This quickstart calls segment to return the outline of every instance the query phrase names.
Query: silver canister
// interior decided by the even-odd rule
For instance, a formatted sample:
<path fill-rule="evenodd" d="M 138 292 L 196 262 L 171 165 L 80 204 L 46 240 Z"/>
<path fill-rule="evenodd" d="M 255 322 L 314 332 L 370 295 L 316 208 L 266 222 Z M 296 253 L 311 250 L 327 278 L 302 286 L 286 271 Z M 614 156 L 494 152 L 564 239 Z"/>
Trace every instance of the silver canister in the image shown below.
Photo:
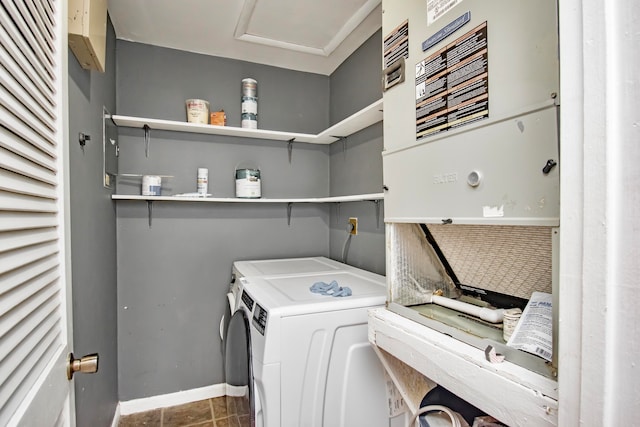
<path fill-rule="evenodd" d="M 246 78 L 242 80 L 241 128 L 257 129 L 258 108 L 257 103 L 258 99 L 257 94 L 257 80 L 250 78 Z"/>

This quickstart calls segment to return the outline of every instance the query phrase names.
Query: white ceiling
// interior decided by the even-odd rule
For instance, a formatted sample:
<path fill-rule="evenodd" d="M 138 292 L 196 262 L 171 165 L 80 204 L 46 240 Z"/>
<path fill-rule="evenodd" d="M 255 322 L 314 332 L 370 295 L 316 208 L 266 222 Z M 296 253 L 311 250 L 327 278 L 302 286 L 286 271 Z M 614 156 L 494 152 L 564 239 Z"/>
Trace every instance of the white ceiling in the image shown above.
<path fill-rule="evenodd" d="M 142 0 L 109 0 L 109 13 L 118 39 L 126 40 L 198 53 L 259 63 L 301 71 L 329 75 L 355 50 L 381 27 L 381 0 Z"/>

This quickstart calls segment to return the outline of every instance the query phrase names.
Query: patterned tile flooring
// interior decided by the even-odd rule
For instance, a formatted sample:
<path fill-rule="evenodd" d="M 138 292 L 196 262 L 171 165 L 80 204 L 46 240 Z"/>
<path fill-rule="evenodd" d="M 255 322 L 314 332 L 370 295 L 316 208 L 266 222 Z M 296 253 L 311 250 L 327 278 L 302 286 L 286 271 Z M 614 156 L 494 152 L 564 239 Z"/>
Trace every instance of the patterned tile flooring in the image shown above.
<path fill-rule="evenodd" d="M 150 411 L 121 416 L 118 427 L 136 427 L 140 426 L 167 427 L 246 427 L 250 426 L 247 404 L 246 400 L 239 398 L 227 396 L 223 396 L 170 407 L 157 409 Z"/>

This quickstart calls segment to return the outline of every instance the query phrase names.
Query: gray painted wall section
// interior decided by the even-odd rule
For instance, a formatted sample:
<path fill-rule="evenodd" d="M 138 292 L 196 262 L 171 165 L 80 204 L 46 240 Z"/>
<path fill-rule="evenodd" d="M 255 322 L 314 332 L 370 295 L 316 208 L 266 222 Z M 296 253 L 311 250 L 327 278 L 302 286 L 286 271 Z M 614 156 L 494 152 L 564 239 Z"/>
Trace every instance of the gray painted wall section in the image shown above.
<path fill-rule="evenodd" d="M 383 200 L 377 203 L 367 201 L 359 202 L 334 204 L 331 211 L 330 230 L 330 257 L 379 274 L 385 274 L 385 237 Z M 331 145 L 331 190 L 333 195 L 378 193 L 382 192 L 381 154 L 383 143 L 381 122 L 368 128 L 348 138 L 347 148 L 344 152 L 340 142 Z M 348 242 L 347 224 L 349 216 L 358 218 L 358 234 L 351 237 Z M 343 256 L 345 244 L 348 245 L 344 260 Z"/>
<path fill-rule="evenodd" d="M 69 82 L 69 125 L 70 191 L 73 327 L 74 355 L 79 356 L 95 352 L 99 353 L 99 371 L 94 375 L 74 375 L 77 426 L 109 426 L 113 419 L 118 400 L 117 391 L 117 322 L 116 299 L 116 231 L 115 207 L 111 199 L 111 192 L 102 186 L 102 123 L 103 105 L 112 111 L 115 107 L 115 35 L 109 21 L 105 74 L 83 70 L 70 50 L 68 56 Z M 78 143 L 78 132 L 88 134 L 92 137 L 83 150 Z"/>
<path fill-rule="evenodd" d="M 324 255 L 328 252 L 327 209 L 308 205 L 294 208 L 291 228 L 287 224 L 283 205 L 270 205 L 256 208 L 246 205 L 159 204 L 154 207 L 153 228 L 148 228 L 146 204 L 125 202 L 118 205 L 119 273 L 119 295 L 120 397 L 123 401 L 223 383 L 221 341 L 219 335 L 219 322 L 224 312 L 232 262 L 236 260 Z"/>
<path fill-rule="evenodd" d="M 366 41 L 330 75 L 330 118 L 331 124 L 335 124 L 366 106 L 382 98 L 381 85 L 382 59 L 382 43 L 381 30 L 379 30 Z"/>
<path fill-rule="evenodd" d="M 240 127 L 241 97 L 241 79 L 254 78 L 258 83 L 258 127 L 264 129 L 317 134 L 326 128 L 329 120 L 329 80 L 326 76 L 295 71 L 247 62 L 191 53 L 183 51 L 118 40 L 118 77 L 117 108 L 118 114 L 170 120 L 186 120 L 185 99 L 193 98 L 208 100 L 212 111 L 224 109 L 227 114 L 229 126 Z"/>
<path fill-rule="evenodd" d="M 231 266 L 235 260 L 322 255 L 341 260 L 347 216 L 358 216 L 361 230 L 350 242 L 348 263 L 384 274 L 384 227 L 382 217 L 377 218 L 374 202 L 343 203 L 338 205 L 293 205 L 291 223 L 287 225 L 286 204 L 255 204 L 153 203 L 151 228 L 146 202 L 121 201 L 117 202 L 118 276 L 118 322 L 119 398 L 123 401 L 222 383 L 223 376 L 219 321 L 225 309 Z M 185 121 L 184 99 L 195 97 L 210 100 L 212 110 L 225 108 L 230 126 L 240 126 L 240 81 L 247 76 L 258 80 L 259 128 L 315 134 L 381 97 L 379 86 L 381 40 L 379 32 L 329 77 L 121 41 L 117 41 L 117 114 Z M 291 164 L 288 159 L 286 143 L 151 130 L 150 156 L 145 158 L 143 132 L 139 129 L 120 128 L 121 155 L 119 164 L 121 173 L 172 175 L 163 181 L 163 195 L 196 191 L 196 168 L 209 168 L 209 191 L 216 197 L 234 197 L 234 171 L 237 165 L 260 167 L 263 181 L 262 191 L 265 198 L 307 197 L 380 192 L 382 177 L 382 127 L 377 124 L 350 137 L 343 153 L 341 142 L 330 146 L 294 144 Z M 140 178 L 119 179 L 118 194 L 140 194 Z"/>
<path fill-rule="evenodd" d="M 334 206 L 331 211 L 330 232 L 330 257 L 341 261 L 346 254 L 346 263 L 381 274 L 385 274 L 385 241 L 383 211 L 383 200 L 377 204 L 370 202 L 342 203 Z M 378 123 L 350 136 L 344 142 L 336 142 L 330 146 L 330 194 L 335 195 L 378 193 L 382 192 L 382 159 L 381 155 L 383 147 L 382 124 Z M 332 123 L 336 123 L 364 107 L 382 98 L 380 82 L 382 47 L 381 30 L 372 36 L 331 75 L 331 103 L 330 114 Z M 349 217 L 358 217 L 358 234 L 349 238 L 346 229 Z"/>
<path fill-rule="evenodd" d="M 145 202 L 117 202 L 119 395 L 122 401 L 224 383 L 219 323 L 225 308 L 232 264 L 234 260 L 329 255 L 329 205 L 293 205 L 291 225 L 287 225 L 286 204 L 255 204 L 153 203 L 152 227 L 148 223 L 148 210 Z M 214 101 L 211 108 L 224 108 L 229 114 L 229 126 L 239 126 L 240 80 L 248 75 L 258 80 L 260 127 L 305 132 L 316 132 L 328 126 L 329 77 L 118 41 L 117 100 L 118 114 L 178 120 L 185 120 L 184 100 L 193 96 Z M 163 195 L 196 191 L 196 168 L 209 168 L 209 191 L 216 197 L 233 197 L 235 190 L 234 170 L 238 164 L 258 166 L 261 170 L 263 196 L 267 198 L 329 196 L 329 146 L 295 144 L 289 164 L 286 142 L 279 142 L 151 130 L 150 156 L 145 158 L 143 134 L 141 129 L 120 129 L 120 173 L 172 175 L 163 187 Z M 118 181 L 118 193 L 140 194 L 140 178 Z"/>

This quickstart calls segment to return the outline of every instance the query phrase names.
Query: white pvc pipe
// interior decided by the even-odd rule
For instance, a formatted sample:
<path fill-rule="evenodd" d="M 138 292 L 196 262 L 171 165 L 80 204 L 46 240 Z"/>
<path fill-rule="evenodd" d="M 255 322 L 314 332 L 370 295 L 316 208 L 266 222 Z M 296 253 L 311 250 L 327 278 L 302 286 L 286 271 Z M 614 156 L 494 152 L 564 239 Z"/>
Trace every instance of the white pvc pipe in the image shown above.
<path fill-rule="evenodd" d="M 433 294 L 433 290 L 429 296 L 427 303 L 433 303 L 458 311 L 474 316 L 491 323 L 499 323 L 503 321 L 503 317 L 504 309 L 492 309 L 484 307 L 480 307 L 475 305 Z M 417 289 L 421 289 L 422 287 L 418 281 L 409 274 L 408 276 L 412 282 L 416 285 Z"/>
<path fill-rule="evenodd" d="M 482 307 L 456 300 L 441 296 L 433 295 L 431 297 L 431 302 L 442 306 L 474 316 L 491 323 L 499 323 L 503 321 L 503 309 L 493 309 Z"/>

